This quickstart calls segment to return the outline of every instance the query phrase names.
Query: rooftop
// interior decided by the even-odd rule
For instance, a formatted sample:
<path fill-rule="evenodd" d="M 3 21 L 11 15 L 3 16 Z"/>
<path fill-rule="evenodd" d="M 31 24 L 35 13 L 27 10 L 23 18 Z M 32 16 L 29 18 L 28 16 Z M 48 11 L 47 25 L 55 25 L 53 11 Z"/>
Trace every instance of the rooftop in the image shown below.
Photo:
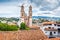
<path fill-rule="evenodd" d="M 42 23 L 43 25 L 48 24 L 55 24 L 57 23 L 52 21 L 50 22 L 44 22 Z"/>
<path fill-rule="evenodd" d="M 52 29 L 46 28 L 43 30 L 50 31 L 59 31 L 56 29 Z"/>

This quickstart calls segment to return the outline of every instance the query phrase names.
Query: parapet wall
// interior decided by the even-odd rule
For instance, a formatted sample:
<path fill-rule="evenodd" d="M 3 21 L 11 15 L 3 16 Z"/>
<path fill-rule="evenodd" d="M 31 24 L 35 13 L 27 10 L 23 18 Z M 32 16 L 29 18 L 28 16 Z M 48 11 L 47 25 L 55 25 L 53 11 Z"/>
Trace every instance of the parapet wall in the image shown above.
<path fill-rule="evenodd" d="M 47 37 L 43 34 L 44 33 L 40 31 L 42 30 L 21 30 L 17 31 L 0 31 L 0 40 L 35 40 L 46 39 Z"/>

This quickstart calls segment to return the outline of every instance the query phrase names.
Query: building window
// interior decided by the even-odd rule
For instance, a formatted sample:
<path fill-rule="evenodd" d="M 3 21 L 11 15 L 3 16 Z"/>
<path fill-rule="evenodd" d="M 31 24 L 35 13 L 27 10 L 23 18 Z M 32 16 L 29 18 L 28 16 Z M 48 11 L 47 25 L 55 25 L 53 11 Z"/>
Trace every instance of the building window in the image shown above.
<path fill-rule="evenodd" d="M 60 27 L 60 25 L 56 25 L 59 27 Z"/>
<path fill-rule="evenodd" d="M 54 29 L 54 27 L 51 28 Z"/>
<path fill-rule="evenodd" d="M 44 26 L 51 25 L 53 24 L 44 24 Z"/>
<path fill-rule="evenodd" d="M 23 17 L 23 14 L 22 15 Z"/>
<path fill-rule="evenodd" d="M 56 26 L 56 24 L 53 25 Z"/>
<path fill-rule="evenodd" d="M 47 27 L 50 29 L 51 29 L 51 27 Z"/>
<path fill-rule="evenodd" d="M 49 24 L 47 25 L 51 25 L 53 24 Z"/>
<path fill-rule="evenodd" d="M 53 33 L 56 34 L 56 32 Z"/>

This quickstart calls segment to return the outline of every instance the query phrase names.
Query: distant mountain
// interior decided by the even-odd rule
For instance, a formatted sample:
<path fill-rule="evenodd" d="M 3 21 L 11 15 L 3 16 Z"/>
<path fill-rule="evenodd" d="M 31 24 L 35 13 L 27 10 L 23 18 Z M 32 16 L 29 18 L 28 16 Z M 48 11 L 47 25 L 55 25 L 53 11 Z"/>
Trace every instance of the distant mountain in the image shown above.
<path fill-rule="evenodd" d="M 48 20 L 56 20 L 54 21 L 59 20 L 60 20 L 60 17 L 54 17 L 42 16 L 32 16 L 33 19 L 39 19 L 40 18 Z M 8 18 L 4 17 L 0 17 L 0 20 L 6 20 L 11 21 L 16 20 L 14 21 L 19 21 L 19 17 L 14 17 Z"/>
<path fill-rule="evenodd" d="M 31 18 L 37 18 L 35 19 L 41 18 L 49 20 L 60 20 L 60 18 L 58 17 L 53 17 L 41 16 L 34 16 Z"/>

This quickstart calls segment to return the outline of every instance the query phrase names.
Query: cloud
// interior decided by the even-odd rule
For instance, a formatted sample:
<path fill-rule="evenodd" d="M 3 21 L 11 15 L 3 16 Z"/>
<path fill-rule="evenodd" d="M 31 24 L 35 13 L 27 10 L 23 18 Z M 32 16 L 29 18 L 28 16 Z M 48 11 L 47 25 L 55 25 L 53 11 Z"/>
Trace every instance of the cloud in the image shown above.
<path fill-rule="evenodd" d="M 0 13 L 16 13 L 18 11 L 18 7 L 14 6 L 0 6 Z"/>
<path fill-rule="evenodd" d="M 19 11 L 19 7 L 13 6 L 0 6 L 0 15 L 3 14 L 2 17 L 4 15 L 8 16 L 8 15 L 12 16 L 13 15 L 19 15 L 20 9 Z"/>
<path fill-rule="evenodd" d="M 0 2 L 11 2 L 14 1 L 12 2 L 17 1 L 19 0 L 0 0 Z"/>
<path fill-rule="evenodd" d="M 1 0 L 3 1 L 0 0 L 0 17 L 17 17 L 18 15 L 21 16 L 19 15 L 20 9 L 18 6 L 18 4 L 17 0 L 13 1 L 15 0 L 9 0 L 11 1 L 5 0 L 7 1 Z"/>
<path fill-rule="evenodd" d="M 53 10 L 55 16 L 60 16 L 60 7 L 56 8 L 58 9 Z"/>
<path fill-rule="evenodd" d="M 59 0 L 30 0 L 32 4 L 33 2 L 36 6 L 37 7 L 41 6 L 43 7 L 39 9 L 43 11 L 49 10 L 53 10 L 57 7 L 59 6 Z"/>
<path fill-rule="evenodd" d="M 39 16 L 49 16 L 50 15 L 52 17 L 54 16 L 54 17 L 60 17 L 60 14 L 59 14 L 60 13 L 60 10 L 59 10 L 60 8 L 59 7 L 60 7 L 60 0 L 30 0 L 31 3 L 33 3 L 35 6 L 36 9 L 34 9 L 33 13 L 35 15 L 36 14 L 37 17 L 39 15 Z M 58 10 L 57 10 L 58 9 Z M 58 14 L 59 14 L 59 15 Z"/>
<path fill-rule="evenodd" d="M 38 7 L 41 5 L 41 4 L 43 0 L 30 0 L 30 2 L 35 4 L 37 8 Z"/>
<path fill-rule="evenodd" d="M 58 17 L 59 16 L 60 17 L 60 14 L 59 14 L 60 13 L 60 0 L 0 0 L 0 16 L 6 16 L 7 18 L 9 16 L 11 17 L 11 16 L 14 16 L 17 17 L 17 16 L 20 16 L 20 7 L 21 5 L 24 4 L 25 9 L 24 10 L 25 10 L 25 12 L 27 14 L 29 13 L 29 6 L 32 5 L 32 8 L 33 8 L 32 11 L 33 12 L 33 16 L 49 16 L 50 15 L 52 17 L 54 16 L 54 17 Z M 59 14 L 59 15 L 58 14 Z"/>

